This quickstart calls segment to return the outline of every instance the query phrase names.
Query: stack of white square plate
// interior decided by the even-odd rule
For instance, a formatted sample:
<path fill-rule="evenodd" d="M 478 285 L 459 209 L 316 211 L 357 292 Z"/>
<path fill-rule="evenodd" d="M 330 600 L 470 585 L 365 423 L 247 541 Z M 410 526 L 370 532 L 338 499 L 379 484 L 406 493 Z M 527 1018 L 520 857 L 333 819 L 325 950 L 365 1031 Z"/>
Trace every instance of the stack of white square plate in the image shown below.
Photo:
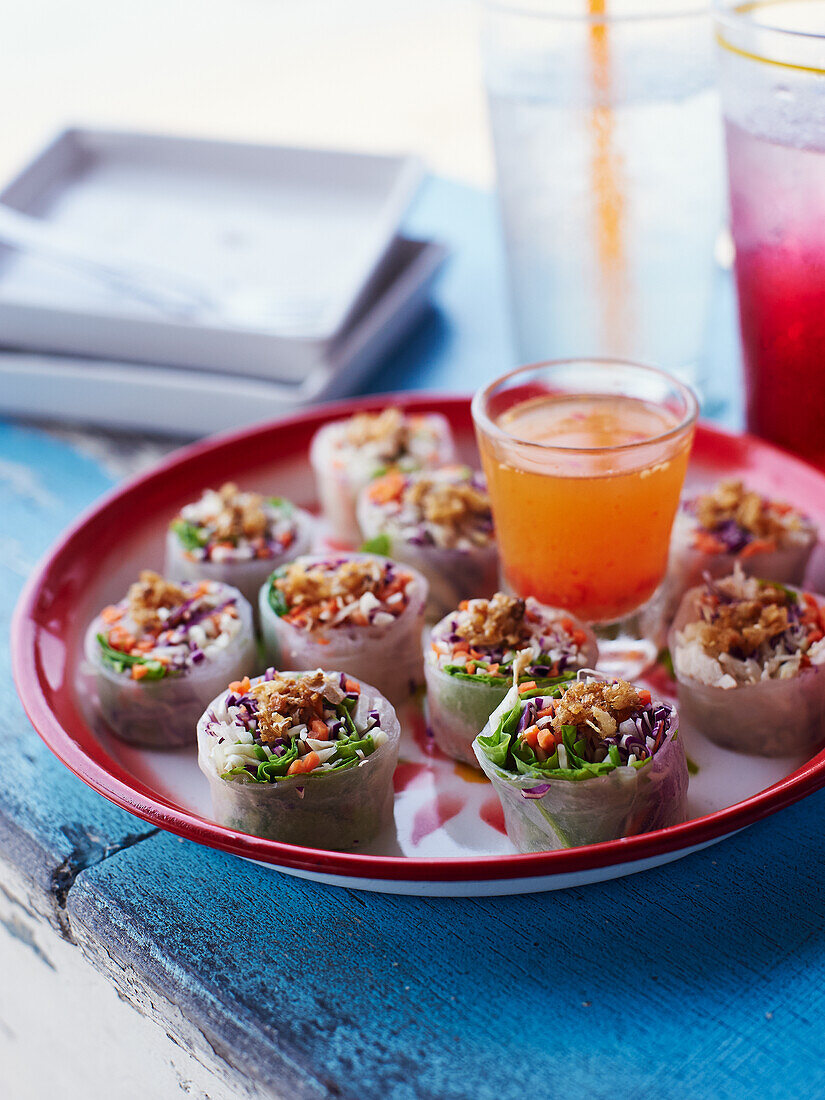
<path fill-rule="evenodd" d="M 0 411 L 26 416 L 93 421 L 117 427 L 142 428 L 190 436 L 258 420 L 298 405 L 355 391 L 369 371 L 416 322 L 446 251 L 439 245 L 399 238 L 398 226 L 421 180 L 421 167 L 413 158 L 296 149 L 170 137 L 73 129 L 63 132 L 0 192 L 0 202 L 38 219 L 66 239 L 81 241 L 140 269 L 155 266 L 205 288 L 212 299 L 233 304 L 230 311 L 193 320 L 166 315 L 113 282 L 109 284 L 50 258 L 0 247 Z"/>

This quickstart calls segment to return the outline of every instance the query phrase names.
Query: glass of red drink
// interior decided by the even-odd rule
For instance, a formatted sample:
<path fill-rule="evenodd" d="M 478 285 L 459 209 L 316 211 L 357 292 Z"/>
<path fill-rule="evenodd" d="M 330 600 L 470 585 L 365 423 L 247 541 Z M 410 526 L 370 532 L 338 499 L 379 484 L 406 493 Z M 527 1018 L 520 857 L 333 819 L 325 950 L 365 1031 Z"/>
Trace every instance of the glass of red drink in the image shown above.
<path fill-rule="evenodd" d="M 748 429 L 825 467 L 825 0 L 717 0 L 717 34 L 728 159 L 732 229 L 736 248 L 736 277 L 745 368 Z"/>

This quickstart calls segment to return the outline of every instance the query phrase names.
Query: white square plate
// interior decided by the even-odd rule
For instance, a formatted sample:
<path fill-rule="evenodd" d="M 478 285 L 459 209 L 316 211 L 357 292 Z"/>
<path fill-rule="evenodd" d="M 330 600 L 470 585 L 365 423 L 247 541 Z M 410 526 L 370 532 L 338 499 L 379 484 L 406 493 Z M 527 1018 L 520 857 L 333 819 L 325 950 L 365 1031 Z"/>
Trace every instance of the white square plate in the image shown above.
<path fill-rule="evenodd" d="M 108 428 L 147 431 L 190 438 L 273 418 L 310 403 L 352 394 L 378 364 L 417 324 L 426 306 L 431 286 L 445 258 L 447 250 L 435 243 L 396 238 L 370 284 L 370 299 L 326 356 L 318 360 L 301 383 L 274 381 L 209 370 L 193 370 L 118 361 L 0 350 L 0 413 L 39 419 L 98 424 Z"/>
<path fill-rule="evenodd" d="M 238 372 L 299 382 L 353 319 L 421 178 L 420 165 L 414 158 L 356 154 L 72 128 L 62 133 L 0 193 L 0 201 L 53 224 L 57 230 L 139 263 L 158 266 L 202 282 L 217 298 L 249 291 L 255 305 L 245 322 L 197 324 L 168 319 L 117 291 L 46 260 L 0 247 L 0 333 L 5 346 Z"/>

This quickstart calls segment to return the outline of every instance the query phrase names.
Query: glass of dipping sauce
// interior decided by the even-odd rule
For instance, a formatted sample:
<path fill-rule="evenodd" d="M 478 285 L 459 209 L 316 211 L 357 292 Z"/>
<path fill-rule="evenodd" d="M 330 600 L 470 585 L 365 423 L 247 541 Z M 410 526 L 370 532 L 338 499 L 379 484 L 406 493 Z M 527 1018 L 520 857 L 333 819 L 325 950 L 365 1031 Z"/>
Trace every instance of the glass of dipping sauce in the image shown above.
<path fill-rule="evenodd" d="M 682 488 L 695 428 L 698 404 L 690 389 L 661 370 L 631 362 L 603 359 L 578 359 L 542 363 L 513 370 L 476 393 L 471 409 L 491 499 L 505 586 L 519 596 L 531 595 L 546 604 L 569 610 L 596 625 L 620 624 L 650 601 L 665 578 L 671 530 Z M 620 630 L 598 632 L 615 639 Z"/>

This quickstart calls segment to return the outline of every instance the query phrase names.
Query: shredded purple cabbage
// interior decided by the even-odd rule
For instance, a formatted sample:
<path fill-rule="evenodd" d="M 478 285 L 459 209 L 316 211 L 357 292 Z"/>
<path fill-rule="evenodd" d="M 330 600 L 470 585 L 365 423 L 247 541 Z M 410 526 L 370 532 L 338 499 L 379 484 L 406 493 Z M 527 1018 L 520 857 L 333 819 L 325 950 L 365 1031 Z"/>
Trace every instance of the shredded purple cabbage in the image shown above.
<path fill-rule="evenodd" d="M 520 790 L 523 798 L 530 799 L 538 799 L 542 797 L 550 790 L 552 785 L 549 783 L 544 783 L 532 788 Z"/>

